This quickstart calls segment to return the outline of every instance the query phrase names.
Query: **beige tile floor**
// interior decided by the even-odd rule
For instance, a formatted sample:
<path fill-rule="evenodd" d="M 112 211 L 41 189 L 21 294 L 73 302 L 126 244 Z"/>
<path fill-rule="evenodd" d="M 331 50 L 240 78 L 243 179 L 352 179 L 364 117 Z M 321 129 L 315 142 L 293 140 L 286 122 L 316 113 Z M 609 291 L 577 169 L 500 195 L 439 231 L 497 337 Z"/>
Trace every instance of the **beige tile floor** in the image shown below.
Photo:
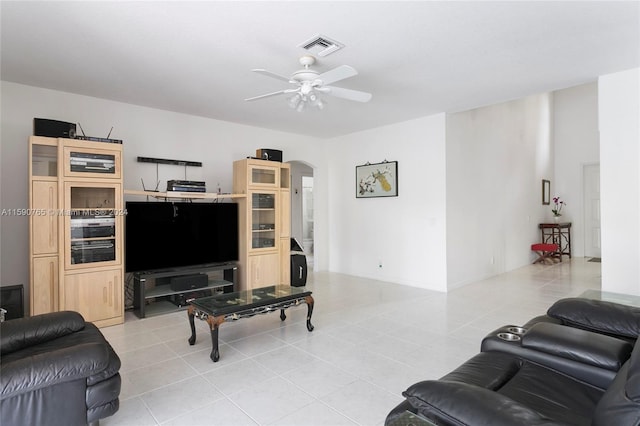
<path fill-rule="evenodd" d="M 222 325 L 220 329 L 220 361 L 214 364 L 210 359 L 211 343 L 206 323 L 196 320 L 198 339 L 194 346 L 188 346 L 189 327 L 185 311 L 140 320 L 128 312 L 124 324 L 102 329 L 121 358 L 122 387 L 120 409 L 115 415 L 100 421 L 105 426 L 128 425 L 382 425 L 388 412 L 402 400 L 401 392 L 417 381 L 440 377 L 479 351 L 480 341 L 489 332 L 505 324 L 519 325 L 544 312 L 557 299 L 579 295 L 587 289 L 600 290 L 600 264 L 578 258 L 553 265 L 531 265 L 457 289 L 446 294 L 384 282 L 333 273 L 310 273 L 307 287 L 313 291 L 315 306 L 312 321 L 316 329 L 310 333 L 305 328 L 306 305 L 287 310 L 287 319 L 282 323 L 277 312 Z"/>

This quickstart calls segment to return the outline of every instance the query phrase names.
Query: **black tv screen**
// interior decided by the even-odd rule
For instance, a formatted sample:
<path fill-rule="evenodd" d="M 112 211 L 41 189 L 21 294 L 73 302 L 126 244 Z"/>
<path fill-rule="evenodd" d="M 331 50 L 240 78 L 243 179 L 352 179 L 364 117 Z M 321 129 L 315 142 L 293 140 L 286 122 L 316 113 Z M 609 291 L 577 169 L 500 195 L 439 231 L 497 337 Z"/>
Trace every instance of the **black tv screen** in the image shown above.
<path fill-rule="evenodd" d="M 238 260 L 238 207 L 237 203 L 185 202 L 127 202 L 125 221 L 125 272 L 136 272 L 230 262 Z"/>

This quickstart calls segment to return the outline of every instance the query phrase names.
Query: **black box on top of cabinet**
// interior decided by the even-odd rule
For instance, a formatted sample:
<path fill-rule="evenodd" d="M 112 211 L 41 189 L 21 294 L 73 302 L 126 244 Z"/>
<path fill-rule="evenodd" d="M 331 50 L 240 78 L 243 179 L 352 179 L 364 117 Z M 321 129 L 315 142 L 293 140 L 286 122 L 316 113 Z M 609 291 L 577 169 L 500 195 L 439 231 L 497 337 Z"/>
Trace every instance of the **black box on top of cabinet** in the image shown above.
<path fill-rule="evenodd" d="M 76 134 L 76 124 L 72 123 L 55 120 L 39 118 L 34 118 L 33 131 L 34 136 L 41 136 L 59 138 L 75 138 Z"/>
<path fill-rule="evenodd" d="M 256 158 L 264 160 L 282 162 L 282 150 L 268 149 L 262 148 L 264 149 L 257 149 L 256 152 Z"/>

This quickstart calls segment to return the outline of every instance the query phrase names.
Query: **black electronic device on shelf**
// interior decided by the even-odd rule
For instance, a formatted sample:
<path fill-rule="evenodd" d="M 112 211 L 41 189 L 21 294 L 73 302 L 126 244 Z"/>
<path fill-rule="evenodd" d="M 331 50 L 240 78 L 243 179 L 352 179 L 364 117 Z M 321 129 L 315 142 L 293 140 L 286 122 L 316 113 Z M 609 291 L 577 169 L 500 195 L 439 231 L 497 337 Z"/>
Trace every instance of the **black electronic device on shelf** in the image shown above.
<path fill-rule="evenodd" d="M 126 202 L 125 231 L 125 272 L 138 272 L 233 262 L 238 260 L 239 237 L 238 228 L 238 207 L 237 203 L 175 202 L 130 202 Z"/>
<path fill-rule="evenodd" d="M 180 192 L 206 192 L 206 183 L 203 181 L 179 180 L 167 180 L 167 192 L 173 191 Z"/>
<path fill-rule="evenodd" d="M 33 118 L 33 133 L 35 136 L 39 136 L 59 138 L 72 138 L 76 137 L 76 123 L 65 122 L 57 120 L 38 118 Z"/>
<path fill-rule="evenodd" d="M 79 152 L 71 151 L 69 159 L 70 165 L 70 170 L 73 172 L 80 172 L 84 173 L 88 172 L 97 173 L 106 173 L 111 174 L 115 173 L 115 156 L 108 154 L 102 154 Z"/>

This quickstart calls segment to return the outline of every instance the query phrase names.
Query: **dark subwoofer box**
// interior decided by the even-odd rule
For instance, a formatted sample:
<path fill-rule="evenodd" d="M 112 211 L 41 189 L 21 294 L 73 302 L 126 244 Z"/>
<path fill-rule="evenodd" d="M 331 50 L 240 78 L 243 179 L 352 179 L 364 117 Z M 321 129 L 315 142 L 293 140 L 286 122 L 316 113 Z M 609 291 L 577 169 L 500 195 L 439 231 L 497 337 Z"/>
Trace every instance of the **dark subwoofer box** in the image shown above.
<path fill-rule="evenodd" d="M 41 136 L 59 138 L 75 138 L 76 134 L 76 124 L 72 123 L 55 120 L 38 118 L 34 118 L 33 126 L 34 126 L 33 134 L 36 136 Z"/>
<path fill-rule="evenodd" d="M 185 275 L 181 276 L 171 277 L 170 282 L 170 286 L 171 290 L 176 291 L 186 291 L 192 289 L 196 289 L 208 286 L 208 276 L 205 274 L 193 274 L 191 275 Z"/>
<path fill-rule="evenodd" d="M 307 267 L 306 256 L 303 254 L 291 254 L 291 285 L 298 287 L 305 286 L 307 279 Z"/>
<path fill-rule="evenodd" d="M 12 286 L 4 286 L 0 287 L 0 308 L 6 309 L 5 320 L 23 318 L 24 314 L 23 285 L 14 285 Z"/>

